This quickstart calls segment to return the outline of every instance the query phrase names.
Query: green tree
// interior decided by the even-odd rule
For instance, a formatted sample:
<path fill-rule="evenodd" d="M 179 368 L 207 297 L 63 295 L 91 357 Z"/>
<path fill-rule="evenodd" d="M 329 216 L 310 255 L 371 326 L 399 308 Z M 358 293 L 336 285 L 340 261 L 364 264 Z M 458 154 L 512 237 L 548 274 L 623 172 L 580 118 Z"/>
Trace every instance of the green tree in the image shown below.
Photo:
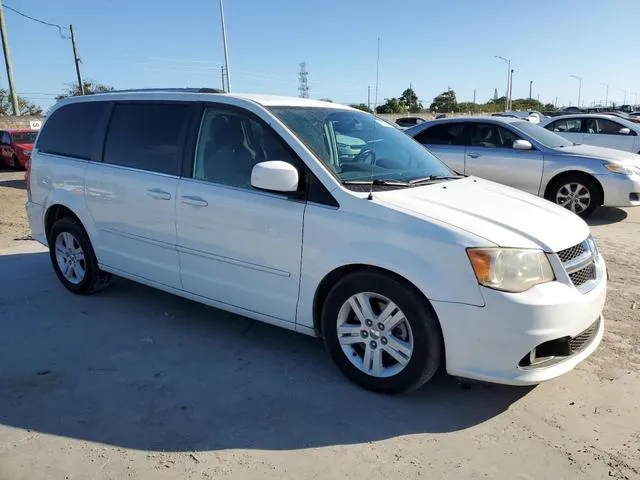
<path fill-rule="evenodd" d="M 407 110 L 406 105 L 397 98 L 393 96 L 393 98 L 386 99 L 385 103 L 377 107 L 376 108 L 376 113 L 405 113 Z"/>
<path fill-rule="evenodd" d="M 446 112 L 453 112 L 457 111 L 457 102 L 455 92 L 450 89 L 438 95 L 434 98 L 432 103 L 429 108 L 431 111 Z"/>
<path fill-rule="evenodd" d="M 407 110 L 412 113 L 417 113 L 421 111 L 423 107 L 419 100 L 417 95 L 413 89 L 409 86 L 401 95 L 399 101 L 404 104 Z"/>
<path fill-rule="evenodd" d="M 370 113 L 373 113 L 371 109 L 365 104 L 363 103 L 359 103 L 361 104 L 353 104 L 349 105 L 350 107 L 363 111 Z"/>
<path fill-rule="evenodd" d="M 112 91 L 115 89 L 112 86 L 101 84 L 91 80 L 84 80 L 83 84 L 85 95 L 96 93 L 102 93 Z M 60 100 L 68 97 L 81 95 L 79 86 L 75 83 L 70 83 L 62 94 L 56 97 L 56 100 Z"/>
<path fill-rule="evenodd" d="M 557 111 L 557 109 L 554 104 L 550 103 L 548 103 L 544 105 L 544 111 L 549 111 L 554 112 L 552 111 Z"/>
<path fill-rule="evenodd" d="M 18 103 L 20 115 L 42 115 L 43 111 L 41 107 L 30 102 L 25 98 L 18 96 Z M 10 96 L 6 89 L 0 89 L 0 115 L 5 116 L 13 115 L 13 108 Z"/>

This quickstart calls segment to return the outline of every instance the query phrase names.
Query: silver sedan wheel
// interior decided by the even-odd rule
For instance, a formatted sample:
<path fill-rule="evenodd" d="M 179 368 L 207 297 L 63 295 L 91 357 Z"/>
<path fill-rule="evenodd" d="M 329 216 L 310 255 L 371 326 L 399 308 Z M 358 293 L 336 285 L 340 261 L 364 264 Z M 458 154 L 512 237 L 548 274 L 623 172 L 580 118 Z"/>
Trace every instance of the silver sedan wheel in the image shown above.
<path fill-rule="evenodd" d="M 566 184 L 559 188 L 556 195 L 556 202 L 557 204 L 566 208 L 577 214 L 581 213 L 587 209 L 591 202 L 591 192 L 583 185 L 576 182 L 573 182 Z"/>
<path fill-rule="evenodd" d="M 75 285 L 79 284 L 85 278 L 86 272 L 86 265 L 85 256 L 81 246 L 75 236 L 69 232 L 61 232 L 57 237 L 55 243 L 55 250 L 56 260 L 59 268 L 66 280 Z"/>
<path fill-rule="evenodd" d="M 402 311 L 389 299 L 382 295 L 369 292 L 363 292 L 351 296 L 342 306 L 339 311 L 337 321 L 337 333 L 339 342 L 343 351 L 352 364 L 368 375 L 375 377 L 390 377 L 401 372 L 409 362 L 413 353 L 414 341 L 410 324 Z"/>

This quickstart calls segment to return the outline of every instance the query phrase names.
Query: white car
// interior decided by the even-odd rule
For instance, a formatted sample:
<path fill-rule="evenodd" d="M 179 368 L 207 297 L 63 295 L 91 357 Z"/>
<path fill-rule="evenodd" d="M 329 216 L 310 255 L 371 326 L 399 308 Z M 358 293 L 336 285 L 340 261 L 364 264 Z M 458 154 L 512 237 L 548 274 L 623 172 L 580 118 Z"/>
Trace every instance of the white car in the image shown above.
<path fill-rule="evenodd" d="M 576 114 L 574 115 L 565 115 L 552 118 L 540 124 L 545 128 L 558 134 L 575 143 L 606 147 L 640 154 L 640 124 L 635 123 L 613 115 L 599 114 Z"/>
<path fill-rule="evenodd" d="M 568 372 L 596 349 L 603 335 L 607 277 L 605 264 L 584 221 L 573 213 L 533 195 L 477 178 L 458 176 L 410 137 L 370 114 L 343 106 L 299 98 L 213 93 L 209 90 L 115 92 L 62 100 L 51 110 L 38 137 L 27 174 L 28 195 L 27 210 L 33 236 L 49 248 L 52 265 L 61 283 L 74 294 L 93 293 L 107 286 L 113 274 L 216 307 L 310 335 L 323 337 L 330 355 L 345 375 L 365 388 L 395 393 L 421 386 L 441 367 L 452 375 L 515 385 L 534 384 Z M 356 156 L 340 154 L 336 136 L 359 137 L 365 144 Z"/>

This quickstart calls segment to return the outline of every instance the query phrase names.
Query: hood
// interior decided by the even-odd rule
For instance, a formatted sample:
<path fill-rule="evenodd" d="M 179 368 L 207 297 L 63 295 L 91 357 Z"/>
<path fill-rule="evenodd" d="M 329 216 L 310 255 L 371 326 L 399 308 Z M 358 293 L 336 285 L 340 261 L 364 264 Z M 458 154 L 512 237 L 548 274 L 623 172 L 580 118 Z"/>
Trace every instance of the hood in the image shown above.
<path fill-rule="evenodd" d="M 481 237 L 499 246 L 518 248 L 540 248 L 547 252 L 555 252 L 575 245 L 585 240 L 589 234 L 589 227 L 581 218 L 567 210 L 539 197 L 499 184 L 474 177 L 466 178 L 416 187 L 374 193 L 374 199 L 387 206 L 425 219 L 430 218 L 464 230 Z"/>
<path fill-rule="evenodd" d="M 15 146 L 23 150 L 30 151 L 32 151 L 33 147 L 33 144 L 16 143 Z"/>
<path fill-rule="evenodd" d="M 563 154 L 568 154 L 595 158 L 640 166 L 640 155 L 626 151 L 590 145 L 581 144 L 555 149 L 556 152 Z"/>

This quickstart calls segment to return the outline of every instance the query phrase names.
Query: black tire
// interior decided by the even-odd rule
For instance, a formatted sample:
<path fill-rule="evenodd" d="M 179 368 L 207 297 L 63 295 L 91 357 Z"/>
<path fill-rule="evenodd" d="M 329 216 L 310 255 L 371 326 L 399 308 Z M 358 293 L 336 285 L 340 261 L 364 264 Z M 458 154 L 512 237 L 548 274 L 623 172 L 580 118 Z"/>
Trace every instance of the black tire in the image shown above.
<path fill-rule="evenodd" d="M 56 221 L 52 227 L 48 237 L 51 262 L 60 282 L 70 291 L 77 294 L 90 294 L 95 293 L 107 287 L 112 278 L 110 274 L 99 269 L 96 257 L 88 236 L 82 225 L 73 219 L 68 217 L 64 217 Z M 56 249 L 56 239 L 64 232 L 70 233 L 74 238 L 81 249 L 84 257 L 85 275 L 79 283 L 73 283 L 66 278 L 59 267 Z"/>
<path fill-rule="evenodd" d="M 363 270 L 346 276 L 337 283 L 328 294 L 322 308 L 321 317 L 323 335 L 325 344 L 333 360 L 344 375 L 358 385 L 377 392 L 388 393 L 399 393 L 419 388 L 437 372 L 443 359 L 444 345 L 440 325 L 430 304 L 413 286 L 393 276 L 374 270 Z M 411 328 L 413 343 L 413 351 L 408 362 L 400 372 L 384 378 L 369 375 L 353 364 L 343 350 L 338 338 L 338 316 L 341 308 L 352 296 L 362 292 L 370 292 L 384 296 L 396 304 L 404 314 Z"/>
<path fill-rule="evenodd" d="M 582 218 L 586 219 L 601 205 L 603 200 L 600 186 L 594 178 L 586 174 L 569 174 L 556 179 L 549 190 L 546 199 L 560 205 L 557 194 L 566 186 L 572 184 L 578 184 L 585 188 L 589 193 L 590 201 L 587 207 L 583 210 L 574 212 Z"/>
<path fill-rule="evenodd" d="M 20 164 L 19 160 L 15 154 L 12 158 L 13 164 L 13 169 L 17 171 L 23 170 Z"/>

